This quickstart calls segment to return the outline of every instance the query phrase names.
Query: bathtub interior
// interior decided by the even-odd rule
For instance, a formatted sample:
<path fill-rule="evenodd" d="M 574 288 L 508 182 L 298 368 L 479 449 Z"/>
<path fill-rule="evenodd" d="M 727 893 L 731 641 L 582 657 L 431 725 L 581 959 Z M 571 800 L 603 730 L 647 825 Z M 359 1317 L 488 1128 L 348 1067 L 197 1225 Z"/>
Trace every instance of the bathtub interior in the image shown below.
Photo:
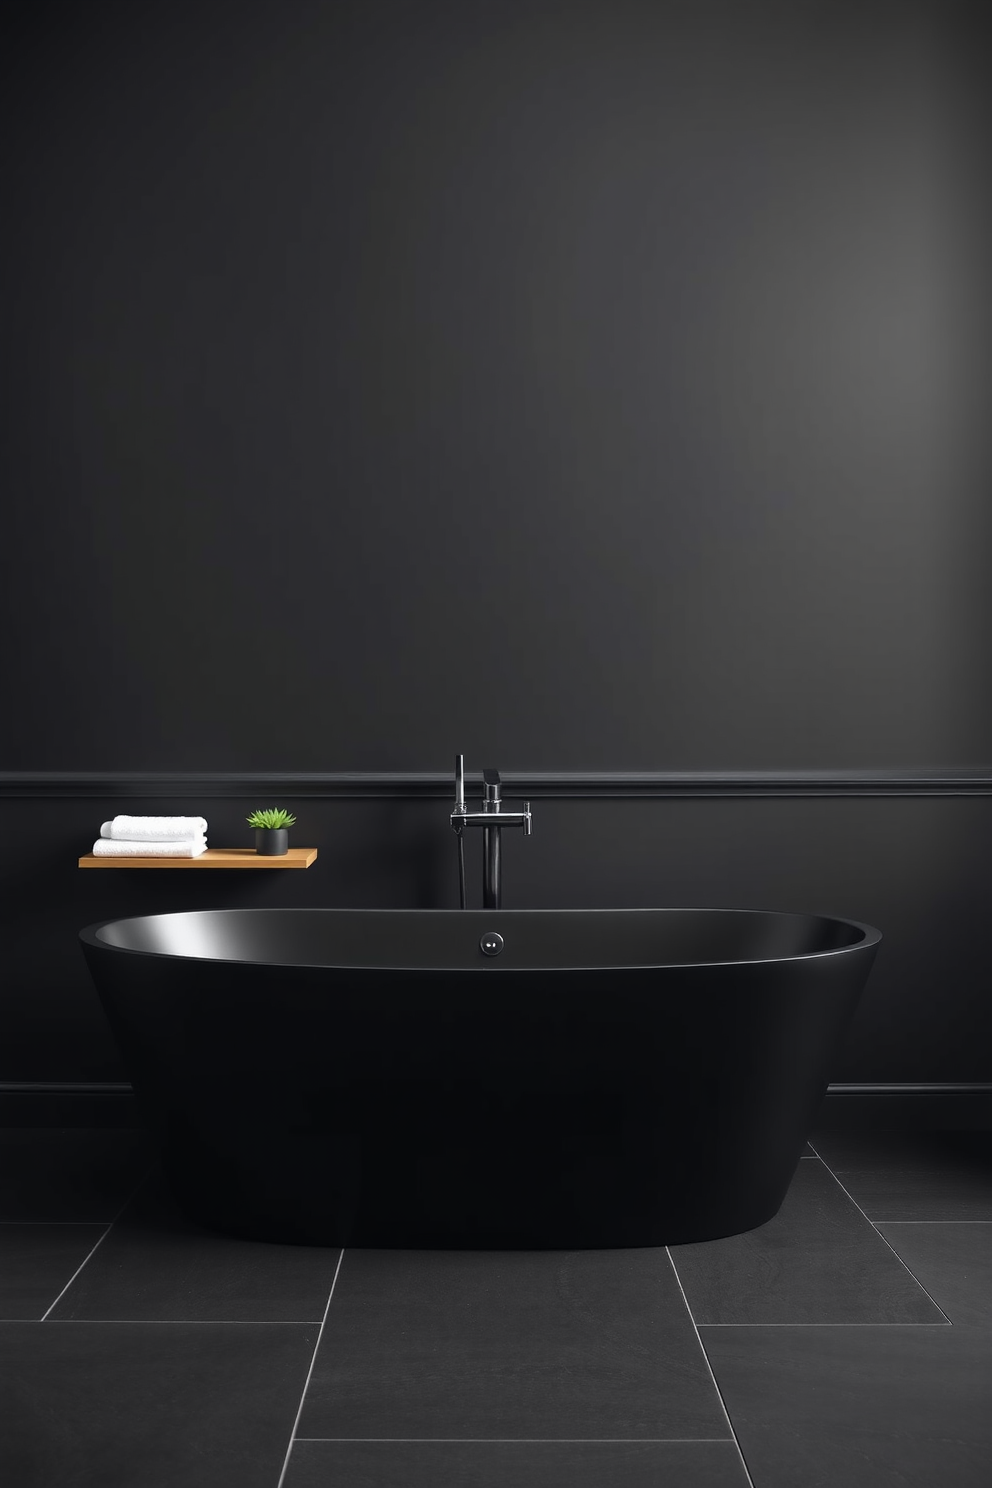
<path fill-rule="evenodd" d="M 94 944 L 136 953 L 205 960 L 273 965 L 426 970 L 477 970 L 491 975 L 514 969 L 585 969 L 757 963 L 827 955 L 874 942 L 878 932 L 855 922 L 813 915 L 715 909 L 430 911 L 412 910 L 234 909 L 163 914 L 117 921 L 83 933 Z M 503 937 L 503 949 L 495 958 L 482 954 L 479 940 L 494 929 Z"/>

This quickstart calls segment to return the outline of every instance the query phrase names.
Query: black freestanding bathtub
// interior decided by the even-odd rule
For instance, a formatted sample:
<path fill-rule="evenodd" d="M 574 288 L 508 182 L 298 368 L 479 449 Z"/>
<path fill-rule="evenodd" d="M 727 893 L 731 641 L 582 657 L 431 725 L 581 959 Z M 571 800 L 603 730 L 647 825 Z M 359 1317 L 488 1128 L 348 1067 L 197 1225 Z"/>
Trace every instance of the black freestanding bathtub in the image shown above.
<path fill-rule="evenodd" d="M 167 1170 L 183 1206 L 201 1222 L 238 1234 L 277 1241 L 382 1247 L 553 1248 L 651 1246 L 721 1237 L 755 1227 L 775 1215 L 787 1190 L 881 938 L 876 930 L 854 922 L 794 914 L 709 909 L 470 911 L 272 909 L 175 913 L 117 921 L 81 931 L 84 953 L 146 1116 L 163 1137 Z M 504 942 L 496 954 L 483 953 L 495 930 Z"/>

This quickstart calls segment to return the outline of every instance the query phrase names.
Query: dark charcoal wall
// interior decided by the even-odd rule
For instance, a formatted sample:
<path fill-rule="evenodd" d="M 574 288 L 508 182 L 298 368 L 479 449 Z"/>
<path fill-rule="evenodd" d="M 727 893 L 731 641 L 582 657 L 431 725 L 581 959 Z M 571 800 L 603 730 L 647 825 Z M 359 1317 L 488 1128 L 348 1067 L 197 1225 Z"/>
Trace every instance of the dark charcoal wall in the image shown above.
<path fill-rule="evenodd" d="M 973 8 L 928 4 L 668 6 L 660 3 L 468 4 L 121 5 L 98 0 L 84 8 L 37 4 L 9 11 L 3 81 L 3 447 L 7 717 L 0 763 L 7 770 L 426 770 L 447 768 L 454 749 L 509 770 L 979 769 L 992 753 L 987 584 L 989 455 L 982 397 L 988 277 L 987 43 Z M 887 936 L 883 1008 L 859 1025 L 849 1078 L 973 1078 L 979 1024 L 971 969 L 980 965 L 983 801 L 935 803 L 607 803 L 548 807 L 533 843 L 507 853 L 512 895 L 534 903 L 762 902 L 875 918 Z M 121 909 L 196 902 L 450 903 L 450 846 L 434 807 L 321 806 L 307 822 L 321 868 L 279 883 L 77 874 L 70 865 L 117 803 L 30 803 L 12 817 L 32 838 L 3 902 L 38 937 L 4 1003 L 10 1077 L 87 1075 L 110 1066 L 101 1024 L 75 956 L 77 926 Z M 931 949 L 949 914 L 957 961 Z M 194 800 L 231 839 L 238 818 Z"/>

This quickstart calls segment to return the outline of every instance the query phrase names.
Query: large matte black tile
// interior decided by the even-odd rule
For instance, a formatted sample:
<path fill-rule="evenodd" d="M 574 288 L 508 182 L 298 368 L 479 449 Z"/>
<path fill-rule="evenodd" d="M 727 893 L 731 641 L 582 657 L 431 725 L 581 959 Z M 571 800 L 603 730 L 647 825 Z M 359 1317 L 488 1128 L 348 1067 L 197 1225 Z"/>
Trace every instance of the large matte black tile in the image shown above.
<path fill-rule="evenodd" d="M 163 1176 L 157 1171 L 133 1198 L 103 1244 L 53 1311 L 53 1318 L 71 1318 L 170 1321 L 321 1321 L 340 1253 L 338 1249 L 269 1244 L 230 1237 L 201 1228 L 181 1215 Z"/>
<path fill-rule="evenodd" d="M 21 1128 L 0 1130 L 0 1221 L 112 1221 L 149 1165 L 149 1136 L 142 1130 L 126 1129 Z"/>
<path fill-rule="evenodd" d="M 299 1427 L 300 1436 L 340 1438 L 724 1438 L 730 1435 L 667 1254 L 663 1249 L 567 1252 L 346 1251 Z"/>
<path fill-rule="evenodd" d="M 298 1441 L 293 1447 L 284 1488 L 418 1488 L 547 1488 L 749 1488 L 739 1452 L 733 1441 L 681 1443 L 553 1442 L 361 1442 Z"/>
<path fill-rule="evenodd" d="M 58 1224 L 4 1223 L 0 1226 L 0 1320 L 16 1320 L 41 1319 L 106 1230 L 106 1226 L 99 1224 Z"/>
<path fill-rule="evenodd" d="M 954 1324 L 992 1325 L 992 1222 L 966 1222 L 948 1223 L 880 1223 L 880 1230 Z"/>
<path fill-rule="evenodd" d="M 0 1379 L 3 1385 L 5 1430 L 0 1434 L 0 1480 L 20 1488 L 275 1488 L 284 1459 L 318 1330 L 314 1325 L 264 1324 L 44 1323 L 12 1323 L 0 1326 Z"/>
<path fill-rule="evenodd" d="M 992 1456 L 992 1413 L 989 1409 L 989 1381 L 992 1376 L 992 1331 L 957 1327 L 840 1327 L 832 1328 L 719 1328 L 705 1331 L 706 1348 L 756 1488 L 882 1488 L 986 1488 Z"/>
<path fill-rule="evenodd" d="M 992 1219 L 992 1133 L 984 1131 L 911 1133 L 893 1132 L 826 1133 L 817 1138 L 817 1151 L 872 1220 L 911 1220 Z"/>
<path fill-rule="evenodd" d="M 671 1247 L 671 1253 L 696 1324 L 763 1323 L 947 1323 L 945 1318 L 820 1161 L 800 1162 L 779 1215 L 759 1228 L 727 1239 Z"/>

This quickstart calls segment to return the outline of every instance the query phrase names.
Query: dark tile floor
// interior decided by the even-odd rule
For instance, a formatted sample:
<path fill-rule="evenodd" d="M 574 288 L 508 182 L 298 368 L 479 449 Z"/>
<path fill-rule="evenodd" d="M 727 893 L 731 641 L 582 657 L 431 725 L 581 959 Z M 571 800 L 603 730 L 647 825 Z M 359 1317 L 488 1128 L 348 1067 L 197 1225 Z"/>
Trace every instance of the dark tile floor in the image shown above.
<path fill-rule="evenodd" d="M 844 1482 L 846 1488 L 985 1488 L 992 1459 L 992 1133 L 849 1133 L 815 1136 L 778 1217 L 760 1229 L 727 1240 L 662 1249 L 560 1252 L 347 1251 L 249 1243 L 205 1232 L 179 1215 L 140 1131 L 0 1130 L 0 1481 L 24 1488 L 625 1488 L 808 1488 Z"/>

